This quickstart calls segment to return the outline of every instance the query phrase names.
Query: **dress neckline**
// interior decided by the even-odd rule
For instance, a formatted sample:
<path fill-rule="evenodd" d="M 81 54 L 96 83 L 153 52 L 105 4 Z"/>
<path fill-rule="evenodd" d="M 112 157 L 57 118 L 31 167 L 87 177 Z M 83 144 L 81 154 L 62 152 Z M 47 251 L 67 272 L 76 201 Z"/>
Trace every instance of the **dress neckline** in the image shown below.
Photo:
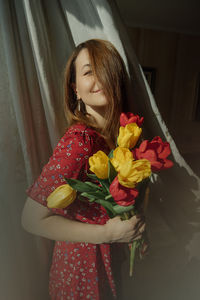
<path fill-rule="evenodd" d="M 71 129 L 72 129 L 72 130 L 77 128 L 81 130 L 81 129 L 84 130 L 82 129 L 87 130 L 87 129 L 91 130 L 94 133 L 101 139 L 102 139 L 110 151 L 114 149 L 115 147 L 113 149 L 113 144 L 111 148 L 111 146 L 110 142 L 109 144 L 108 142 L 101 134 L 100 132 L 99 132 L 95 129 L 94 128 L 83 123 L 76 123 L 72 125 L 68 128 Z"/>

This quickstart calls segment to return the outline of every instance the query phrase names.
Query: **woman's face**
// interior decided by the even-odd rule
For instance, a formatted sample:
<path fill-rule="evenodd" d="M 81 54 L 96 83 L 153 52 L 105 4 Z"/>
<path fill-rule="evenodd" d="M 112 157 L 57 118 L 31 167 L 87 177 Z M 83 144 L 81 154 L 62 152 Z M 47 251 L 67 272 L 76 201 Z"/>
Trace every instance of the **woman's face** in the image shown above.
<path fill-rule="evenodd" d="M 88 108 L 96 109 L 100 108 L 99 109 L 107 106 L 108 102 L 105 96 L 102 88 L 100 84 L 95 77 L 93 73 L 90 61 L 88 50 L 84 47 L 79 53 L 75 62 L 76 72 L 76 83 L 75 87 L 78 99 L 82 98 L 82 100 L 85 104 L 87 112 L 89 110 Z"/>

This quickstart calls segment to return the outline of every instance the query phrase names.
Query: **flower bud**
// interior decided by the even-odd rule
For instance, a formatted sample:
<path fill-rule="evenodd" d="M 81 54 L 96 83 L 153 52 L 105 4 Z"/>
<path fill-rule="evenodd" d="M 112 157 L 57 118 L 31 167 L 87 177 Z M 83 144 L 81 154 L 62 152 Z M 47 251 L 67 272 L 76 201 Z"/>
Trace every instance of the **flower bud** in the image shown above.
<path fill-rule="evenodd" d="M 140 182 L 151 175 L 151 166 L 149 161 L 145 159 L 140 159 L 142 160 L 130 161 L 126 162 L 120 167 L 118 175 L 118 179 L 120 184 L 124 186 L 129 188 L 133 188 Z"/>
<path fill-rule="evenodd" d="M 119 134 L 117 142 L 118 142 L 119 147 L 132 148 L 135 146 L 142 132 L 142 129 L 135 123 L 130 123 L 132 124 L 128 124 L 124 127 L 121 126 L 119 130 Z"/>
<path fill-rule="evenodd" d="M 109 190 L 114 200 L 118 205 L 123 206 L 127 206 L 132 205 L 135 203 L 135 199 L 138 195 L 138 191 L 135 189 L 125 187 L 120 184 L 118 180 L 117 175 L 116 177 L 111 184 Z"/>
<path fill-rule="evenodd" d="M 90 170 L 94 173 L 95 173 L 96 176 L 101 179 L 107 179 L 108 177 L 108 156 L 101 150 L 97 152 L 92 156 L 89 159 Z"/>
<path fill-rule="evenodd" d="M 126 125 L 131 123 L 135 123 L 140 127 L 142 126 L 144 119 L 145 118 L 138 116 L 140 115 L 134 115 L 133 113 L 129 112 L 125 113 L 121 113 L 120 118 L 120 126 L 121 126 L 125 127 Z"/>
<path fill-rule="evenodd" d="M 58 187 L 48 196 L 47 201 L 47 206 L 50 208 L 64 208 L 68 206 L 75 200 L 76 196 L 76 191 L 69 186 L 68 184 L 65 184 Z"/>
<path fill-rule="evenodd" d="M 110 159 L 113 166 L 115 167 L 116 171 L 118 171 L 120 167 L 120 165 L 124 164 L 125 162 L 130 160 L 132 161 L 134 159 L 133 154 L 128 148 L 118 147 L 113 151 L 113 158 Z"/>

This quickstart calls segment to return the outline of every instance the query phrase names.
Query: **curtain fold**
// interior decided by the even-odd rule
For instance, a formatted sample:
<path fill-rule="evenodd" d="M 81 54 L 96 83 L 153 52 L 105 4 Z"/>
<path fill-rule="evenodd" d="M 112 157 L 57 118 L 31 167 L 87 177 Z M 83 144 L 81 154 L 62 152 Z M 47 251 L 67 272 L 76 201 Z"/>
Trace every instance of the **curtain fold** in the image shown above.
<path fill-rule="evenodd" d="M 32 52 L 40 90 L 41 98 L 45 114 L 45 117 L 47 124 L 51 146 L 54 147 L 55 143 L 59 136 L 58 127 L 56 123 L 56 114 L 55 116 L 56 106 L 55 108 L 56 99 L 58 99 L 57 86 L 59 86 L 58 81 L 59 76 L 56 68 L 54 59 L 52 56 L 51 48 L 49 40 L 47 27 L 43 7 L 41 1 L 36 1 L 24 0 L 23 2 L 26 21 Z"/>
<path fill-rule="evenodd" d="M 2 45 L 0 50 L 1 66 L 0 72 L 1 80 L 0 97 L 2 105 L 0 118 L 1 126 L 0 130 L 2 155 L 0 161 L 2 168 L 6 171 L 2 180 L 1 196 L 2 200 L 1 221 L 1 231 L 3 238 L 2 259 L 5 271 L 1 276 L 1 291 L 6 299 L 25 300 L 48 299 L 48 274 L 52 252 L 53 242 L 24 232 L 20 223 L 20 216 L 26 196 L 24 191 L 40 173 L 43 166 L 48 160 L 56 143 L 64 132 L 66 124 L 63 111 L 63 77 L 65 64 L 74 46 L 85 40 L 92 38 L 98 38 L 107 39 L 115 45 L 123 58 L 129 72 L 131 81 L 129 109 L 144 116 L 145 120 L 146 135 L 150 138 L 158 134 L 170 142 L 175 166 L 169 170 L 154 176 L 152 184 L 147 218 L 151 247 L 149 257 L 141 262 L 136 262 L 135 277 L 130 279 L 128 275 L 129 252 L 127 246 L 127 258 L 122 268 L 122 291 L 123 299 L 130 299 L 134 298 L 138 300 L 146 298 L 155 300 L 166 299 L 189 299 L 196 300 L 198 292 L 197 279 L 200 275 L 200 244 L 199 193 L 200 181 L 181 156 L 160 114 L 130 42 L 115 1 L 97 0 L 61 0 L 57 1 L 39 0 L 0 0 L 0 41 Z M 20 276 L 16 276 L 20 269 Z M 192 281 L 189 276 L 194 276 Z M 8 289 L 12 284 L 12 290 Z M 193 298 L 189 297 L 193 292 Z"/>

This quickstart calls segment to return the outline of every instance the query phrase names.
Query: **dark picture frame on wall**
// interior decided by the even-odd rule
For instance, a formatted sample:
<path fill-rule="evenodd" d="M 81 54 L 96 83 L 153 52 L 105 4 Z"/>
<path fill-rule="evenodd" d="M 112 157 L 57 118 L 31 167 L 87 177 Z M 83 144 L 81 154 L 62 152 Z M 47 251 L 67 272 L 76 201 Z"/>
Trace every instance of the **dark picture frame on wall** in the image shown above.
<path fill-rule="evenodd" d="M 143 66 L 142 68 L 147 81 L 151 89 L 153 95 L 155 93 L 155 89 L 156 77 L 156 69 L 152 67 L 147 67 Z"/>

